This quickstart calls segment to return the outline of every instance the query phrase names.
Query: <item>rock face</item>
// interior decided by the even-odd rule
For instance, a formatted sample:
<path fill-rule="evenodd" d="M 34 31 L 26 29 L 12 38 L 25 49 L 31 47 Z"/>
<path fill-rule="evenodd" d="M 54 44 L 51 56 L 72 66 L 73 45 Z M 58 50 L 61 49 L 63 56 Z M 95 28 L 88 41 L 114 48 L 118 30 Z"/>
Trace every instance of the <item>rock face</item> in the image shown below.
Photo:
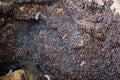
<path fill-rule="evenodd" d="M 50 78 L 54 80 L 74 80 L 72 79 L 79 80 L 93 79 L 108 80 L 119 80 L 120 76 L 120 19 L 120 14 L 114 14 L 109 7 L 113 4 L 111 0 L 106 1 L 106 0 L 103 1 L 104 5 L 100 5 L 93 1 L 89 0 L 90 1 L 80 0 L 45 0 L 47 1 L 41 0 L 18 0 L 18 2 L 13 0 L 7 1 L 9 2 L 0 1 L 0 35 L 0 65 L 1 75 L 7 74 L 8 71 L 12 69 L 12 71 L 23 68 L 27 75 L 31 74 L 33 76 L 28 79 L 37 80 L 45 79 L 44 75 L 49 75 Z"/>

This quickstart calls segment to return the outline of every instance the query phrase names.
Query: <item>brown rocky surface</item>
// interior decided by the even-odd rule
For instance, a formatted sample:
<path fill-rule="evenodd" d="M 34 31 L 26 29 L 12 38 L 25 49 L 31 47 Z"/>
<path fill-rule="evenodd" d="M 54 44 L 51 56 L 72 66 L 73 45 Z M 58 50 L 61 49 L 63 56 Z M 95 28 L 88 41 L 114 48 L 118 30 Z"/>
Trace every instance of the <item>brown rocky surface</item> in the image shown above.
<path fill-rule="evenodd" d="M 45 76 L 49 77 L 53 80 L 120 80 L 120 14 L 114 14 L 115 11 L 110 9 L 113 4 L 112 0 L 104 0 L 98 4 L 92 0 L 34 0 L 17 0 L 19 1 L 11 0 L 1 0 L 0 3 L 0 61 L 0 75 L 2 76 L 7 74 L 11 70 L 13 70 L 13 73 L 19 71 L 19 69 L 23 69 L 28 80 L 42 80 L 46 79 Z"/>

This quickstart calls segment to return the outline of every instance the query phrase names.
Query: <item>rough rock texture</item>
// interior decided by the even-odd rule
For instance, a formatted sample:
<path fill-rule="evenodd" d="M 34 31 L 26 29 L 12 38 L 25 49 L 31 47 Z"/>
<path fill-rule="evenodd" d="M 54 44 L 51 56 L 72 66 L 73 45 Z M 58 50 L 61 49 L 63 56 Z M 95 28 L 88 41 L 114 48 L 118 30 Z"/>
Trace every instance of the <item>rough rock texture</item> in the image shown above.
<path fill-rule="evenodd" d="M 18 2 L 11 0 L 7 2 L 0 1 L 0 40 L 0 74 L 3 75 L 7 73 L 11 69 L 15 70 L 21 68 L 22 68 L 26 71 L 34 76 L 36 80 L 40 80 L 44 74 L 49 75 L 51 79 L 56 80 L 95 80 L 120 80 L 120 15 L 113 12 L 110 8 L 112 4 L 111 0 L 106 1 L 106 0 L 103 1 L 104 5 L 100 5 L 94 1 L 76 0 L 48 0 L 44 1 L 38 0 L 19 0 Z M 33 64 L 33 66 L 28 66 L 28 64 Z"/>
<path fill-rule="evenodd" d="M 1 80 L 23 80 L 22 77 L 24 77 L 25 72 L 22 70 L 19 70 L 12 72 L 6 75 L 7 76 L 2 76 L 0 79 Z"/>

